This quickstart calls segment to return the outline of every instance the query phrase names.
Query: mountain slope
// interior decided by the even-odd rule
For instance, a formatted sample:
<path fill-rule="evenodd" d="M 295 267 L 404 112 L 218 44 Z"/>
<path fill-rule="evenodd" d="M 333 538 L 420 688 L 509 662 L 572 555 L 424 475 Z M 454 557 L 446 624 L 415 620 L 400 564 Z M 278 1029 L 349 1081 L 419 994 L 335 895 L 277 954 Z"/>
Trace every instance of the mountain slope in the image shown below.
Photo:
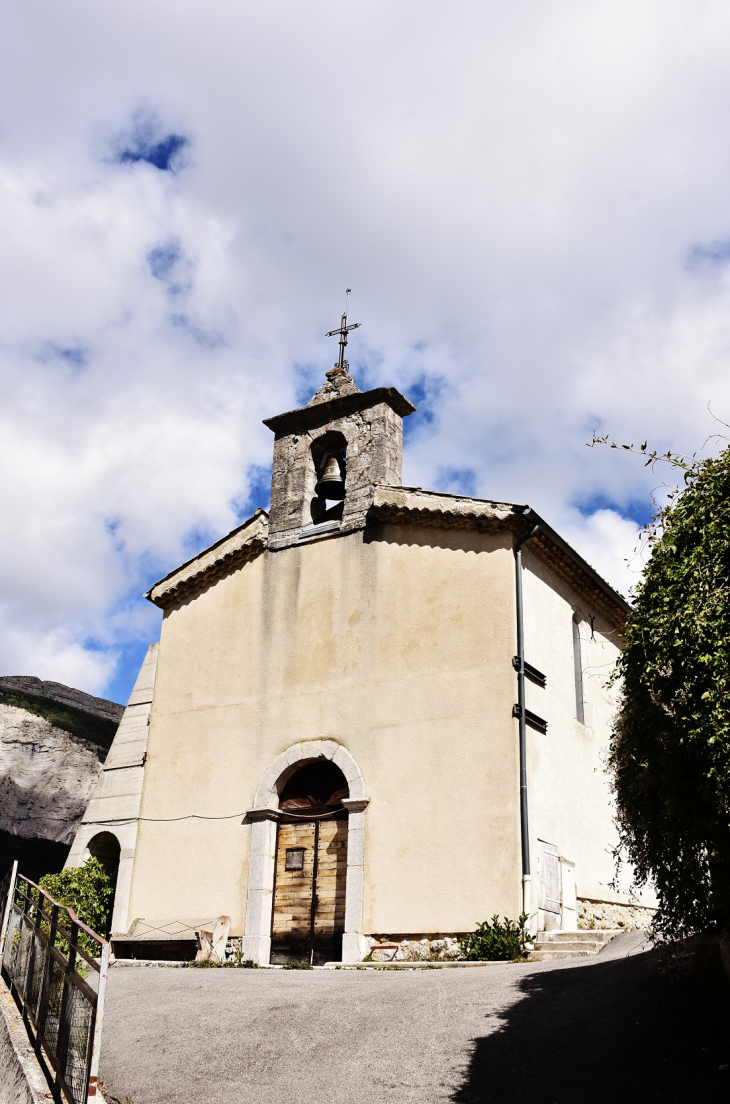
<path fill-rule="evenodd" d="M 55 683 L 44 683 L 35 678 L 12 676 L 0 679 L 0 878 L 14 858 L 18 858 L 23 871 L 35 880 L 43 873 L 61 869 L 123 712 L 123 707 Z"/>

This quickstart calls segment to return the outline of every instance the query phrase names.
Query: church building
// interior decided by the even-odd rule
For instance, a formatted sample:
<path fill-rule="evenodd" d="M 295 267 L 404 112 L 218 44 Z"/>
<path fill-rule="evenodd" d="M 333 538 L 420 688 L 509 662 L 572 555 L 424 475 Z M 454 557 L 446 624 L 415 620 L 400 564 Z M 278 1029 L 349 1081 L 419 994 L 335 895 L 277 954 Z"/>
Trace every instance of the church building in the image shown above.
<path fill-rule="evenodd" d="M 622 641 L 627 604 L 531 507 L 402 486 L 403 421 L 415 407 L 391 386 L 359 391 L 342 357 L 306 406 L 265 420 L 274 437 L 271 504 L 153 586 L 146 597 L 164 611 L 160 641 L 151 646 L 68 861 L 73 866 L 96 854 L 117 878 L 112 937 L 117 956 L 191 957 L 197 933 L 225 915 L 244 957 L 263 964 L 291 961 L 361 961 L 375 942 L 458 937 L 495 913 L 515 919 L 525 909 L 533 929 L 575 929 L 588 908 L 629 909 L 630 898 L 613 888 L 615 831 L 604 758 L 615 702 L 607 682 Z"/>

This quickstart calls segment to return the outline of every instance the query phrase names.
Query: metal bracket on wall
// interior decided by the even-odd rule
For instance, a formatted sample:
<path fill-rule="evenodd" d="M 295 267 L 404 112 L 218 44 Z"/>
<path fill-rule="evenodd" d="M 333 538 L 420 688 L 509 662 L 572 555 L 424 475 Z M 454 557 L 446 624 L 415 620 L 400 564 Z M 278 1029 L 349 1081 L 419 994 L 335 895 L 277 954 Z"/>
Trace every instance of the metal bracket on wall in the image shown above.
<path fill-rule="evenodd" d="M 544 688 L 546 687 L 547 676 L 526 661 L 524 663 L 524 672 L 526 677 L 536 684 Z M 515 671 L 519 672 L 520 668 L 520 661 L 518 656 L 512 657 L 512 664 Z"/>
<path fill-rule="evenodd" d="M 533 728 L 543 733 L 547 733 L 548 726 L 548 722 L 525 708 L 524 713 L 525 722 Z M 512 712 L 512 716 L 519 719 L 521 717 L 521 713 L 519 704 L 514 704 Z"/>

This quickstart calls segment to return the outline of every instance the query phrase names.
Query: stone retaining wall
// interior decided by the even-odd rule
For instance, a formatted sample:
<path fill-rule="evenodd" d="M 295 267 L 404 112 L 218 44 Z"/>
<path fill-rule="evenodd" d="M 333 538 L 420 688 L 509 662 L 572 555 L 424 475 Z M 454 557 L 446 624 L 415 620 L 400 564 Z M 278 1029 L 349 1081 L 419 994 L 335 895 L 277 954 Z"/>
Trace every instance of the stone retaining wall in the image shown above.
<path fill-rule="evenodd" d="M 373 961 L 393 962 L 418 961 L 450 961 L 462 959 L 459 938 L 454 935 L 434 938 L 406 938 L 396 941 L 366 937 L 371 949 L 370 953 Z"/>
<path fill-rule="evenodd" d="M 391 940 L 386 936 L 376 937 L 365 937 L 365 942 L 369 945 L 372 960 L 385 962 L 390 961 L 402 962 L 407 961 L 447 961 L 460 960 L 463 956 L 461 955 L 458 936 L 440 936 L 432 938 L 414 937 Z M 241 952 L 242 942 L 240 937 L 228 937 L 226 948 L 226 959 L 232 960 L 236 952 Z"/>
<path fill-rule="evenodd" d="M 0 979 L 0 1104 L 45 1104 L 46 1097 L 50 1096 L 48 1085 L 35 1057 L 22 1019 L 5 984 Z"/>
<path fill-rule="evenodd" d="M 621 928 L 628 931 L 645 930 L 650 927 L 655 913 L 654 909 L 639 905 L 631 905 L 605 902 L 578 898 L 578 928 L 582 930 L 589 929 L 612 929 Z"/>

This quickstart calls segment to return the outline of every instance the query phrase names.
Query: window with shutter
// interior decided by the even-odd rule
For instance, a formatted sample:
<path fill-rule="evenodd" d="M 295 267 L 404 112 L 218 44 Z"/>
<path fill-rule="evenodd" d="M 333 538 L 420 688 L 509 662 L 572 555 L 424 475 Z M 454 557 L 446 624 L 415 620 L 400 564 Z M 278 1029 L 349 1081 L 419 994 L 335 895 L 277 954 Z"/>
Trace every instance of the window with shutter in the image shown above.
<path fill-rule="evenodd" d="M 560 915 L 560 865 L 557 845 L 538 840 L 539 852 L 538 860 L 539 868 L 539 898 L 538 903 L 539 909 Z"/>

